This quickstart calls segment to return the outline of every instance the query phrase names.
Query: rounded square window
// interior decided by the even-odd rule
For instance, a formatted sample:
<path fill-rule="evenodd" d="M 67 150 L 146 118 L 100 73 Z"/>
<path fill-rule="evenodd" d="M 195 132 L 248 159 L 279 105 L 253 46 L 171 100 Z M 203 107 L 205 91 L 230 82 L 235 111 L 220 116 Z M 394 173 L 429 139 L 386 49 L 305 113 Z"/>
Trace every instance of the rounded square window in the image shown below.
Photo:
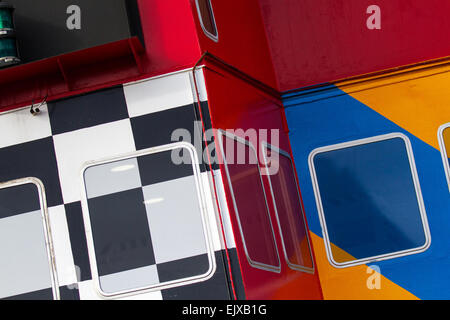
<path fill-rule="evenodd" d="M 17 299 L 59 300 L 59 286 L 53 256 L 53 249 L 46 205 L 44 188 L 42 182 L 35 178 L 26 178 L 0 184 L 0 251 L 2 259 L 0 266 L 0 298 Z"/>
<path fill-rule="evenodd" d="M 214 254 L 207 225 L 207 215 L 199 168 L 194 147 L 186 143 L 175 143 L 141 151 L 115 158 L 87 164 L 83 170 L 82 180 L 84 193 L 83 208 L 91 267 L 98 292 L 105 297 L 117 297 L 165 289 L 190 284 L 209 279 L 216 269 Z M 190 160 L 180 164 L 174 160 L 174 156 Z"/>
<path fill-rule="evenodd" d="M 274 272 L 280 272 L 281 266 L 270 216 L 261 174 L 257 153 L 251 142 L 224 131 L 219 130 L 219 143 L 224 163 L 229 186 L 235 212 L 244 248 L 249 264 L 253 267 Z"/>
<path fill-rule="evenodd" d="M 310 155 L 309 164 L 328 257 L 334 267 L 345 267 L 398 257 L 425 251 L 429 247 L 431 239 L 410 140 L 400 132 L 316 149 Z"/>
<path fill-rule="evenodd" d="M 284 151 L 267 143 L 263 143 L 264 153 L 264 165 L 271 195 L 274 206 L 279 229 L 282 240 L 284 254 L 288 265 L 292 269 L 310 273 L 314 273 L 314 266 L 309 237 L 297 182 L 293 164 L 290 155 Z"/>
<path fill-rule="evenodd" d="M 198 13 L 201 26 L 205 34 L 211 39 L 216 42 L 218 41 L 218 33 L 214 14 L 212 5 L 210 0 L 196 0 L 196 5 Z"/>

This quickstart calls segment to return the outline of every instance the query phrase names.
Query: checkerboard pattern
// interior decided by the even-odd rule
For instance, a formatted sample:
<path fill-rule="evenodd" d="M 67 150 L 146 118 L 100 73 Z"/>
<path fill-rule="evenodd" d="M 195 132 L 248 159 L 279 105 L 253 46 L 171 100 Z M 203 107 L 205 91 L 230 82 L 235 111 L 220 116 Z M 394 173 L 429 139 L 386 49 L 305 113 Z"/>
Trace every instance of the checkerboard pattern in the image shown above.
<path fill-rule="evenodd" d="M 81 167 L 85 162 L 112 157 L 170 143 L 173 130 L 183 128 L 190 132 L 192 137 L 200 133 L 193 123 L 199 120 L 195 110 L 190 74 L 186 72 L 126 85 L 54 102 L 42 107 L 39 115 L 33 117 L 27 109 L 0 114 L 0 183 L 26 177 L 36 177 L 44 183 L 54 246 L 61 299 L 100 299 L 94 288 L 89 261 L 81 205 Z M 102 290 L 110 291 L 169 281 L 201 273 L 208 264 L 199 236 L 197 220 L 200 214 L 192 200 L 192 169 L 184 166 L 154 170 L 162 164 L 170 166 L 165 153 L 128 160 L 125 164 L 134 164 L 134 169 L 115 180 L 107 174 L 111 172 L 107 165 L 86 170 L 88 202 Z M 229 283 L 211 197 L 208 196 L 208 218 L 212 232 L 217 269 L 213 277 L 206 281 L 186 286 L 134 296 L 129 299 L 230 299 Z M 34 286 L 33 281 L 24 280 L 23 290 L 4 298 L 23 299 L 47 299 L 51 297 L 51 287 Z M 208 183 L 207 168 L 201 164 L 202 183 Z M 145 204 L 146 200 L 157 197 L 169 200 L 165 202 Z M 5 217 L 0 217 L 0 230 L 6 228 Z M 4 271 L 0 264 L 0 274 Z"/>

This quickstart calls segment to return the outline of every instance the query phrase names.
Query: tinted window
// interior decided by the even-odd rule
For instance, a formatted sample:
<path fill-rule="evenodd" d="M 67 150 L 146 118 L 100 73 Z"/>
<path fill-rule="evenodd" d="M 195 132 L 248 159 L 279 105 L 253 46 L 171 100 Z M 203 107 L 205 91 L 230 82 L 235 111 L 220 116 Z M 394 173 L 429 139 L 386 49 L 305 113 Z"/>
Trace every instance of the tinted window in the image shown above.
<path fill-rule="evenodd" d="M 265 149 L 265 164 L 278 170 L 268 170 L 269 174 L 267 176 L 269 183 L 272 198 L 279 225 L 280 233 L 282 237 L 285 257 L 290 267 L 297 270 L 313 272 L 313 263 L 311 250 L 303 211 L 294 170 L 290 156 L 286 153 L 275 148 L 268 146 Z"/>
<path fill-rule="evenodd" d="M 280 266 L 279 258 L 267 205 L 265 192 L 263 188 L 257 154 L 254 148 L 246 141 L 235 137 L 231 135 L 220 134 L 222 154 L 225 154 L 226 162 L 226 167 L 230 189 L 233 199 L 233 203 L 240 230 L 241 235 L 249 262 L 253 267 L 265 269 L 271 271 L 278 271 Z"/>
<path fill-rule="evenodd" d="M 423 250 L 429 242 L 426 218 L 409 140 L 401 135 L 391 135 L 377 138 L 368 139 L 321 149 L 314 152 L 311 163 L 320 213 L 327 233 L 328 249 L 335 264 L 343 266 L 374 259 Z"/>
<path fill-rule="evenodd" d="M 197 9 L 199 13 L 200 22 L 202 26 L 203 29 L 207 35 L 215 40 L 217 40 L 218 35 L 215 20 L 211 2 L 210 0 L 196 0 L 197 4 Z"/>

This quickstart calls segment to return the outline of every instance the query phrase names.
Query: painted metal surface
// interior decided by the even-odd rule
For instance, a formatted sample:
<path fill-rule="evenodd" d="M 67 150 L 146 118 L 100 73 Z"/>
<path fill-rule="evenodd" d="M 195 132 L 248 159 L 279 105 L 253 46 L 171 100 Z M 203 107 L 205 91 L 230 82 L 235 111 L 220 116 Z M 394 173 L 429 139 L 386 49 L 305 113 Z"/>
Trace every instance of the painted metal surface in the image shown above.
<path fill-rule="evenodd" d="M 448 299 L 450 279 L 449 271 L 450 261 L 447 233 L 450 226 L 450 200 L 447 182 L 437 135 L 439 128 L 450 121 L 450 96 L 447 88 L 450 83 L 450 69 L 448 62 L 377 77 L 367 78 L 363 81 L 341 82 L 319 90 L 312 90 L 285 96 L 284 100 L 295 162 L 300 177 L 299 181 L 314 245 L 324 299 Z M 320 224 L 308 159 L 313 149 L 399 132 L 410 140 L 432 240 L 430 247 L 423 252 L 394 258 L 365 265 L 336 268 L 332 266 L 327 258 L 323 230 Z M 379 210 L 378 219 L 396 206 L 410 218 L 412 211 L 407 207 L 413 202 L 389 203 L 383 193 L 393 187 L 392 183 L 381 189 L 381 193 L 374 190 L 370 180 L 378 177 L 370 178 L 371 172 L 366 172 L 366 177 L 360 175 L 371 166 L 377 166 L 382 160 L 393 156 L 392 151 L 378 151 L 359 168 L 361 174 L 352 174 L 350 178 L 371 188 L 360 188 L 354 194 L 356 203 L 363 197 L 369 196 L 376 201 L 367 208 Z M 359 254 L 344 243 L 331 243 L 334 251 L 349 260 L 357 258 Z M 382 172 L 393 179 L 401 172 L 398 165 L 392 164 Z M 349 229 L 355 236 L 364 229 L 355 224 L 342 224 L 340 230 Z M 380 276 L 381 288 L 372 287 L 369 279 L 371 275 Z M 331 185 L 327 187 L 328 197 L 344 191 L 334 190 Z M 405 216 L 404 222 L 398 226 L 406 229 L 411 220 Z M 363 158 L 355 155 L 346 160 L 356 163 Z M 343 198 L 338 197 L 332 205 L 342 207 Z M 406 188 L 391 191 L 399 196 Z M 343 181 L 333 181 L 338 184 Z"/>
<path fill-rule="evenodd" d="M 181 129 L 192 137 L 198 135 L 191 70 L 181 72 L 54 102 L 42 106 L 39 114 L 32 117 L 28 108 L 0 114 L 0 132 L 4 138 L 0 142 L 0 181 L 4 182 L 24 177 L 35 177 L 41 180 L 44 187 L 54 247 L 54 259 L 62 299 L 77 299 L 90 300 L 103 298 L 94 287 L 97 275 L 103 279 L 104 289 L 108 294 L 131 290 L 134 296 L 121 296 L 120 299 L 230 299 L 234 295 L 229 285 L 227 263 L 211 190 L 210 173 L 205 163 L 193 166 L 193 162 L 173 168 L 170 151 L 156 154 L 152 152 L 171 149 L 166 145 L 172 143 L 173 130 Z M 46 288 L 36 279 L 23 278 L 20 290 L 2 292 L 0 296 L 15 299 L 51 299 L 52 288 L 48 280 Z M 133 170 L 129 163 L 123 163 L 122 168 L 106 167 L 85 170 L 87 194 L 83 190 L 81 182 L 83 163 L 97 164 L 125 158 L 136 160 Z M 141 291 L 138 296 L 136 290 L 141 288 L 143 274 L 152 285 L 164 283 L 169 286 L 153 287 L 151 292 Z M 98 268 L 90 260 L 87 240 L 94 237 Z M 204 281 L 192 283 L 202 262 L 206 267 Z M 201 250 L 197 236 L 204 230 L 209 235 L 205 250 Z M 203 194 L 201 202 L 188 208 L 198 190 Z M 192 154 L 202 152 L 202 144 L 188 148 Z M 30 196 L 19 202 L 20 206 L 34 204 Z M 17 221 L 30 227 L 36 226 L 36 220 Z M 21 213 L 39 210 L 39 203 L 30 209 L 16 210 Z M 8 225 L 8 218 L 1 214 L 0 227 Z M 152 196 L 166 199 L 165 203 L 152 203 Z M 180 195 L 185 189 L 189 190 L 182 206 Z M 204 83 L 200 80 L 197 85 L 204 98 Z M 160 210 L 146 210 L 150 205 L 161 205 Z M 41 278 L 40 268 L 29 274 Z M 83 220 L 83 212 L 85 217 L 94 219 L 91 225 Z M 189 225 L 179 220 L 189 214 Z M 188 281 L 184 284 L 172 281 L 181 278 Z M 27 235 L 20 234 L 26 246 Z M 1 193 L 5 197 L 13 199 L 9 194 Z M 37 220 L 42 226 L 38 211 Z M 191 141 L 176 144 L 184 145 Z"/>
<path fill-rule="evenodd" d="M 152 0 L 138 0 L 145 50 L 137 42 L 137 38 L 129 39 L 69 54 L 15 67 L 11 69 L 2 70 L 2 76 L 0 80 L 0 110 L 5 111 L 36 103 L 46 99 L 50 101 L 85 93 L 125 83 L 192 67 L 201 55 L 192 9 L 188 0 L 183 1 L 171 0 L 166 1 Z M 64 10 L 59 18 L 67 17 Z"/>
<path fill-rule="evenodd" d="M 450 11 L 450 2 L 446 0 L 380 0 L 376 1 L 362 0 L 260 0 L 261 7 L 280 92 L 307 86 L 333 81 L 349 77 L 420 62 L 450 55 L 450 45 L 447 39 L 450 29 L 450 21 L 444 13 Z M 381 29 L 369 29 L 366 24 L 374 11 L 367 11 L 371 5 L 378 5 L 381 15 Z"/>
<path fill-rule="evenodd" d="M 213 9 L 218 35 L 217 41 L 209 37 L 202 29 L 196 7 L 195 0 L 189 0 L 193 9 L 199 44 L 202 52 L 207 51 L 225 61 L 229 64 L 261 82 L 274 88 L 277 86 L 273 66 L 260 9 L 258 0 L 229 0 L 225 1 L 217 0 L 211 0 L 211 4 Z"/>
<path fill-rule="evenodd" d="M 205 74 L 206 84 L 209 96 L 208 106 L 211 117 L 212 128 L 226 130 L 242 129 L 236 135 L 252 142 L 259 156 L 259 163 L 263 164 L 264 160 L 260 151 L 263 147 L 262 142 L 269 143 L 290 153 L 290 147 L 282 110 L 279 100 L 252 85 L 234 73 L 230 73 L 224 68 L 220 68 L 208 62 Z M 247 258 L 244 243 L 240 234 L 239 223 L 236 212 L 232 205 L 235 200 L 231 192 L 224 166 L 220 165 L 229 218 L 233 244 L 236 248 L 238 260 L 232 262 L 235 267 L 238 262 L 246 298 L 251 299 L 322 299 L 317 270 L 313 274 L 304 270 L 300 271 L 290 268 L 283 252 L 283 245 L 272 199 L 268 198 L 267 203 L 278 253 L 280 258 L 281 268 L 280 272 L 275 272 L 253 267 Z M 269 130 L 267 137 L 252 139 L 245 135 L 245 131 L 254 130 Z M 263 184 L 266 195 L 270 197 L 270 186 L 267 177 L 263 177 Z M 277 130 L 279 137 L 278 141 L 270 130 Z M 216 136 L 216 151 L 220 149 Z M 228 238 L 227 246 L 232 241 Z M 298 219 L 302 219 L 299 214 Z"/>

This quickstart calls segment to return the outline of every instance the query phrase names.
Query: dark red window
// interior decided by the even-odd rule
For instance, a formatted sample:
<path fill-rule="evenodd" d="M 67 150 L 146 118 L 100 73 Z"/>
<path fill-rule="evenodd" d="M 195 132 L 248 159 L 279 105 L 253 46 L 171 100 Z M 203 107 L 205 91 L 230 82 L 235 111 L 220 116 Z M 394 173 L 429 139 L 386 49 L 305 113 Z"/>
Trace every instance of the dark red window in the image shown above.
<path fill-rule="evenodd" d="M 274 205 L 280 231 L 282 238 L 285 257 L 288 264 L 292 269 L 309 272 L 313 272 L 314 269 L 311 250 L 303 211 L 294 170 L 292 162 L 289 154 L 272 146 L 265 145 L 265 164 L 268 171 L 267 179 L 269 180 L 270 191 Z"/>
<path fill-rule="evenodd" d="M 227 173 L 227 177 L 233 199 L 233 203 L 237 218 L 242 239 L 249 263 L 254 267 L 271 271 L 279 272 L 280 263 L 265 195 L 256 151 L 249 141 L 238 138 L 227 133 L 221 133 L 220 141 L 222 153 L 226 157 L 225 165 Z M 241 155 L 244 151 L 245 156 Z"/>
<path fill-rule="evenodd" d="M 211 2 L 210 0 L 196 0 L 198 13 L 199 13 L 200 22 L 205 33 L 211 38 L 216 41 L 218 40 L 218 34 Z"/>

